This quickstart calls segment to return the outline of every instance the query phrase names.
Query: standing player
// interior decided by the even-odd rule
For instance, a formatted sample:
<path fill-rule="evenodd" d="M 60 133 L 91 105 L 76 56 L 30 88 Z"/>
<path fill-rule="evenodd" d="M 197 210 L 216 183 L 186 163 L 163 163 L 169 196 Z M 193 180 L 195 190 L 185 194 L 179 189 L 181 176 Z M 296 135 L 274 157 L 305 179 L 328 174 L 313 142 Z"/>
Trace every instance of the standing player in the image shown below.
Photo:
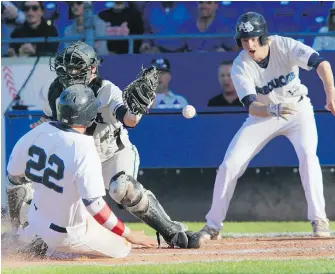
<path fill-rule="evenodd" d="M 135 127 L 144 113 L 146 113 L 153 101 L 158 83 L 158 76 L 155 67 L 142 70 L 138 78 L 129 85 L 123 92 L 111 82 L 98 77 L 97 72 L 100 61 L 92 47 L 80 41 L 74 43 L 58 54 L 50 64 L 51 69 L 56 71 L 57 77 L 51 85 L 45 100 L 43 109 L 47 117 L 36 123 L 32 127 L 47 119 L 56 120 L 57 116 L 56 109 L 58 99 L 63 89 L 77 83 L 88 85 L 92 90 L 101 103 L 97 116 L 92 126 L 88 128 L 86 134 L 92 135 L 101 161 L 105 187 L 113 200 L 120 204 L 128 211 L 160 233 L 169 245 L 183 248 L 187 248 L 192 233 L 186 232 L 187 227 L 183 224 L 171 220 L 152 192 L 146 189 L 136 180 L 139 163 L 139 156 L 136 148 L 130 141 L 125 127 Z M 28 194 L 24 195 L 23 185 L 18 189 L 7 189 L 9 204 L 10 217 L 23 224 L 25 221 L 20 213 L 22 205 L 26 205 L 30 198 Z M 20 199 L 16 198 L 20 190 Z"/>
<path fill-rule="evenodd" d="M 316 154 L 317 144 L 317 131 L 314 117 L 313 108 L 307 95 L 307 89 L 299 80 L 299 67 L 308 70 L 315 68 L 322 82 L 327 98 L 326 109 L 330 111 L 335 115 L 335 92 L 333 74 L 329 63 L 310 47 L 290 38 L 278 36 L 268 36 L 266 22 L 262 15 L 252 12 L 248 12 L 239 17 L 236 27 L 236 42 L 243 50 L 234 61 L 231 73 L 232 79 L 240 99 L 248 110 L 249 116 L 231 142 L 216 177 L 211 209 L 206 216 L 207 222 L 205 227 L 201 230 L 202 238 L 207 238 L 215 239 L 219 237 L 219 233 L 223 226 L 222 222 L 225 218 L 238 178 L 242 176 L 252 158 L 271 140 L 277 136 L 282 135 L 286 136 L 293 145 L 299 160 L 299 170 L 308 205 L 308 218 L 312 223 L 314 235 L 323 237 L 330 236 L 329 225 L 326 217 L 321 168 Z"/>
<path fill-rule="evenodd" d="M 60 96 L 57 114 L 59 122 L 47 122 L 25 134 L 14 147 L 7 167 L 9 184 L 18 186 L 27 179 L 33 182 L 34 195 L 28 214 L 28 225 L 24 227 L 20 226 L 17 232 L 23 242 L 33 241 L 36 234 L 50 247 L 56 251 L 114 257 L 126 257 L 131 251 L 131 243 L 143 245 L 148 247 L 157 245 L 155 241 L 142 233 L 131 231 L 116 217 L 104 200 L 105 190 L 99 158 L 92 136 L 84 135 L 86 129 L 95 120 L 100 103 L 90 88 L 80 84 L 76 84 L 64 90 Z"/>

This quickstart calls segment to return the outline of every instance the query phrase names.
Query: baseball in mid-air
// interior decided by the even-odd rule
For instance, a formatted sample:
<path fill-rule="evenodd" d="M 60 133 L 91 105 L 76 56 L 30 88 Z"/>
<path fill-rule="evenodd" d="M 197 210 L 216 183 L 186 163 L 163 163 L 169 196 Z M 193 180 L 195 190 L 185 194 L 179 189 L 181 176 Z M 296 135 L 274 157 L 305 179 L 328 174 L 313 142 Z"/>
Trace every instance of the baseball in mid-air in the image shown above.
<path fill-rule="evenodd" d="M 195 108 L 191 105 L 187 105 L 183 108 L 182 112 L 183 116 L 188 119 L 190 119 L 194 117 L 196 113 L 196 112 Z"/>

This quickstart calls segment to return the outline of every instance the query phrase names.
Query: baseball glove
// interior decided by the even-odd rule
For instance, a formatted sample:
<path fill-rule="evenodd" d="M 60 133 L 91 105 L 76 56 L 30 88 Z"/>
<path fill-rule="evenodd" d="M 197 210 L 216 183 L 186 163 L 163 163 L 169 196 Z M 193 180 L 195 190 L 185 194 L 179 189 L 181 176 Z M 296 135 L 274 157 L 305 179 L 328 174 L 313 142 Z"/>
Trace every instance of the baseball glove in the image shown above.
<path fill-rule="evenodd" d="M 155 92 L 157 88 L 159 80 L 158 79 L 158 72 L 154 66 L 144 69 L 142 69 L 137 78 L 124 89 L 123 94 L 123 99 L 124 103 L 130 112 L 137 115 L 142 114 L 148 113 L 148 110 L 152 104 L 155 98 L 156 94 Z"/>

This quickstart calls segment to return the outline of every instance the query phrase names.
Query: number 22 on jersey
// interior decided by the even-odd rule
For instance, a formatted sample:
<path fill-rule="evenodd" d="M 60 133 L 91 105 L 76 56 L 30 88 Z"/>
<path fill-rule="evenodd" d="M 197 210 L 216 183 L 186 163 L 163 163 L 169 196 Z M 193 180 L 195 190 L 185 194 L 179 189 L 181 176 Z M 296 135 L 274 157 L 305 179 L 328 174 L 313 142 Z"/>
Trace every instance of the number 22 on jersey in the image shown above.
<path fill-rule="evenodd" d="M 26 163 L 25 176 L 34 182 L 43 184 L 45 186 L 59 193 L 63 193 L 63 187 L 60 186 L 50 181 L 50 177 L 55 179 L 57 181 L 63 179 L 64 175 L 64 164 L 63 160 L 59 158 L 56 154 L 52 154 L 47 160 L 47 155 L 43 149 L 34 145 L 29 148 L 28 153 L 32 158 L 36 155 L 38 160 L 31 159 Z M 44 171 L 41 177 L 32 173 L 33 170 L 40 172 Z M 55 169 L 52 169 L 53 166 L 55 166 Z"/>

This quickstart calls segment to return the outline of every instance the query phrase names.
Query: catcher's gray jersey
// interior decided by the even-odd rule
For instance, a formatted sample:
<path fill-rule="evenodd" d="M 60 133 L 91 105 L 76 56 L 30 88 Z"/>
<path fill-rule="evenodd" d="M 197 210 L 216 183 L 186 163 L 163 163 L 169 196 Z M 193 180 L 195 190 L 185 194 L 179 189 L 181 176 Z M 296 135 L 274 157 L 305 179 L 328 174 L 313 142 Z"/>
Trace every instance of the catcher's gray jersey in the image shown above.
<path fill-rule="evenodd" d="M 129 139 L 127 130 L 124 128 L 122 123 L 116 119 L 115 113 L 118 108 L 123 105 L 122 92 L 118 87 L 108 80 L 102 80 L 101 86 L 97 91 L 97 97 L 100 101 L 101 105 L 99 109 L 99 113 L 93 126 L 93 136 L 98 153 L 102 162 L 112 157 L 120 149 L 125 146 L 131 146 Z M 42 109 L 47 116 L 52 116 L 52 112 L 48 100 L 48 89 L 41 89 L 40 96 L 43 102 Z M 56 106 L 58 103 L 58 98 L 56 101 Z"/>

